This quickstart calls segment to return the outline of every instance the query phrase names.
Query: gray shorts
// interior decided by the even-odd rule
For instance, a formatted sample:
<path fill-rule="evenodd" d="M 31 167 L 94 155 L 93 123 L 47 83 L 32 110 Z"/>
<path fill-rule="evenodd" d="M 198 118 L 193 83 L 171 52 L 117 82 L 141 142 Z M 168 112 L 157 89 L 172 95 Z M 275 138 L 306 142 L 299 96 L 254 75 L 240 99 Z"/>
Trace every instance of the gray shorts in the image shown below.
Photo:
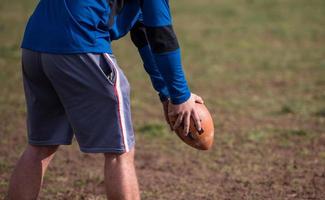
<path fill-rule="evenodd" d="M 28 138 L 30 144 L 35 145 L 70 145 L 74 134 L 80 146 L 81 151 L 86 152 L 100 153 L 111 152 L 117 153 L 128 152 L 134 145 L 134 134 L 132 126 L 130 107 L 130 88 L 127 79 L 120 68 L 119 68 L 113 55 L 105 54 L 95 54 L 91 53 L 83 54 L 51 54 L 36 52 L 30 50 L 22 49 L 22 66 L 24 85 L 27 107 L 27 116 Z"/>

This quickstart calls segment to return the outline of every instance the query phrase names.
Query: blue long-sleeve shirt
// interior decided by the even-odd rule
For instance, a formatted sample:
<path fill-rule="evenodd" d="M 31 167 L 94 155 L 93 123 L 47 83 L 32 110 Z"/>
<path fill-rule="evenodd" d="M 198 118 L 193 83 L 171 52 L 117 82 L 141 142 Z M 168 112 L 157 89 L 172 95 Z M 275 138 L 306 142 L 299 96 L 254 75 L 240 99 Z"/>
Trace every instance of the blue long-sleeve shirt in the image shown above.
<path fill-rule="evenodd" d="M 22 44 L 22 48 L 30 49 L 35 51 L 61 54 L 80 53 L 112 53 L 110 42 L 109 28 L 108 25 L 110 9 L 107 0 L 40 0 L 35 10 L 29 19 L 26 27 Z"/>
<path fill-rule="evenodd" d="M 168 1 L 164 0 L 153 1 L 143 0 L 141 3 L 140 14 L 134 11 L 132 19 L 131 4 L 127 5 L 116 17 L 116 22 L 112 29 L 113 35 L 112 39 L 117 39 L 127 33 L 131 26 L 131 36 L 132 40 L 138 48 L 139 52 L 144 63 L 144 67 L 150 76 L 153 86 L 159 93 L 161 100 L 164 100 L 170 96 L 172 102 L 176 104 L 182 103 L 190 97 L 190 92 L 182 68 L 180 50 L 175 34 L 172 27 L 172 21 L 169 8 Z M 132 24 L 130 26 L 125 24 Z"/>
<path fill-rule="evenodd" d="M 22 47 L 33 50 L 42 52 L 66 54 L 73 53 L 112 53 L 110 42 L 117 36 L 109 31 L 109 18 L 111 10 L 107 0 L 41 0 L 30 18 L 25 31 Z M 176 37 L 172 27 L 172 20 L 169 7 L 168 0 L 128 0 L 122 11 L 116 18 L 116 24 L 117 35 L 122 35 L 127 33 L 137 20 L 138 16 L 141 10 L 143 17 L 143 23 L 146 30 L 147 37 L 154 62 L 164 82 L 169 94 L 171 101 L 176 104 L 182 103 L 190 97 L 190 92 L 182 68 L 180 51 Z"/>
<path fill-rule="evenodd" d="M 164 80 L 159 70 L 155 61 L 151 50 L 149 45 L 147 45 L 138 49 L 140 55 L 143 61 L 145 70 L 149 74 L 152 84 L 154 88 L 158 93 L 161 101 L 164 101 L 171 97 L 170 96 L 168 89 Z"/>

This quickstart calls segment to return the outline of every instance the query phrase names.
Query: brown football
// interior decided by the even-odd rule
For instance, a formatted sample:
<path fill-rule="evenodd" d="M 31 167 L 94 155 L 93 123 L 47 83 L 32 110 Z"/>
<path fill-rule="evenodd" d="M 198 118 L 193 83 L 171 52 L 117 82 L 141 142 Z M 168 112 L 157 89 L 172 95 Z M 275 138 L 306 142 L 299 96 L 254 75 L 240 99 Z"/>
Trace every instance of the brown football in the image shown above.
<path fill-rule="evenodd" d="M 201 131 L 197 131 L 193 119 L 191 118 L 190 126 L 190 130 L 187 136 L 185 136 L 182 132 L 182 126 L 176 130 L 175 131 L 180 138 L 182 140 L 187 144 L 197 149 L 202 150 L 208 150 L 212 147 L 214 136 L 214 126 L 212 118 L 207 108 L 204 104 L 196 103 L 196 106 L 198 110 L 201 121 L 201 125 L 202 129 Z M 174 119 L 170 119 L 170 121 L 173 125 L 176 120 L 176 118 L 172 118 Z"/>

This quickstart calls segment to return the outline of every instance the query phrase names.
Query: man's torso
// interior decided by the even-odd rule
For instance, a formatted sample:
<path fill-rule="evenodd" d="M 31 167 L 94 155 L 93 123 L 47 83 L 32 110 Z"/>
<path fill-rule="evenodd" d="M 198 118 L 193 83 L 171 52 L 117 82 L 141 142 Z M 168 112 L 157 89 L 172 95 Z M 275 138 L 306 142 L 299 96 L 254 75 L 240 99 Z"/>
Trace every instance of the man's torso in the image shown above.
<path fill-rule="evenodd" d="M 97 52 L 101 53 L 106 52 L 111 52 L 110 44 L 109 29 L 108 25 L 110 9 L 107 0 L 41 0 L 29 20 L 26 28 L 22 46 L 24 48 L 31 49 L 37 51 L 52 53 L 74 53 Z"/>

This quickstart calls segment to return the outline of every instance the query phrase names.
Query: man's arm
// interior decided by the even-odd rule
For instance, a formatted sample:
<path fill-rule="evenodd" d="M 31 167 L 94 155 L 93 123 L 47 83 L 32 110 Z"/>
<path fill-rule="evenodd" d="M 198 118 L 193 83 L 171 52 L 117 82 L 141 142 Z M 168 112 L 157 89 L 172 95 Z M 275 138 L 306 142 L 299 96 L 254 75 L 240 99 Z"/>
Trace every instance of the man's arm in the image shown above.
<path fill-rule="evenodd" d="M 167 100 L 170 96 L 164 80 L 159 70 L 158 69 L 155 61 L 149 44 L 148 41 L 145 29 L 143 22 L 140 19 L 132 28 L 130 33 L 131 39 L 136 47 L 138 48 L 139 53 L 141 57 L 146 71 L 149 75 L 153 86 L 156 91 L 158 92 L 160 99 L 162 102 Z"/>
<path fill-rule="evenodd" d="M 153 86 L 154 88 L 158 93 L 163 106 L 164 116 L 167 123 L 171 126 L 168 116 L 168 107 L 170 95 L 169 94 L 168 89 L 164 80 L 161 75 L 160 71 L 158 69 L 151 50 L 147 37 L 144 25 L 142 20 L 142 16 L 140 15 L 139 19 L 135 25 L 133 27 L 130 32 L 131 39 L 136 47 L 137 47 L 140 55 L 144 64 L 144 67 L 146 71 L 149 75 Z"/>
<path fill-rule="evenodd" d="M 169 94 L 164 96 L 170 96 L 171 102 L 168 106 L 168 113 L 169 117 L 177 118 L 176 122 L 172 124 L 174 129 L 178 128 L 182 123 L 184 128 L 184 134 L 188 134 L 190 118 L 193 118 L 196 126 L 199 130 L 201 128 L 198 114 L 195 108 L 195 102 L 203 103 L 202 102 L 201 98 L 195 95 L 190 93 L 182 68 L 180 51 L 175 33 L 173 32 L 171 17 L 168 2 L 167 0 L 140 0 L 140 5 L 143 16 L 143 22 L 149 43 L 148 48 L 141 48 L 141 51 L 144 61 L 151 64 L 145 65 L 146 71 L 149 71 L 158 82 L 153 83 L 155 88 L 162 88 L 166 87 Z M 124 24 L 126 16 L 122 17 L 121 22 L 116 24 Z M 128 28 L 123 26 L 124 27 L 115 27 L 116 30 Z M 154 66 L 158 67 L 154 70 L 150 68 Z M 164 107 L 165 109 L 167 104 L 164 100 Z M 165 82 L 165 86 L 161 85 Z M 160 81 L 157 79 L 164 80 L 159 82 Z M 129 15 L 131 12 L 127 12 Z M 161 74 L 158 76 L 154 75 Z"/>
<path fill-rule="evenodd" d="M 143 21 L 148 39 L 156 65 L 168 89 L 171 101 L 171 103 L 168 108 L 168 114 L 169 116 L 177 119 L 173 126 L 174 130 L 183 124 L 184 126 L 183 133 L 187 134 L 189 130 L 190 120 L 191 116 L 193 118 L 197 129 L 201 129 L 201 126 L 199 117 L 195 107 L 195 102 L 202 102 L 201 98 L 195 95 L 191 95 L 190 89 L 188 87 L 182 67 L 181 60 L 181 54 L 176 35 L 173 30 L 171 17 L 168 0 L 140 0 L 140 5 L 143 16 Z"/>
<path fill-rule="evenodd" d="M 138 49 L 140 55 L 144 64 L 144 67 L 147 73 L 149 74 L 153 87 L 158 93 L 163 106 L 164 115 L 167 122 L 170 125 L 168 117 L 168 111 L 169 93 L 165 83 L 157 67 L 147 39 L 146 33 L 143 22 L 142 14 L 138 5 L 137 2 L 128 2 L 115 18 L 115 23 L 110 28 L 110 40 L 117 40 L 122 37 L 128 32 L 130 31 L 131 38 L 133 42 Z"/>
<path fill-rule="evenodd" d="M 172 26 L 172 20 L 169 8 L 168 0 L 141 0 L 140 5 L 143 17 L 143 21 L 153 55 L 155 61 L 157 65 L 159 71 L 165 82 L 169 92 L 172 104 L 180 104 L 184 102 L 189 99 L 191 94 L 186 81 L 184 73 L 182 68 L 181 59 L 180 49 L 178 43 L 177 38 Z"/>

